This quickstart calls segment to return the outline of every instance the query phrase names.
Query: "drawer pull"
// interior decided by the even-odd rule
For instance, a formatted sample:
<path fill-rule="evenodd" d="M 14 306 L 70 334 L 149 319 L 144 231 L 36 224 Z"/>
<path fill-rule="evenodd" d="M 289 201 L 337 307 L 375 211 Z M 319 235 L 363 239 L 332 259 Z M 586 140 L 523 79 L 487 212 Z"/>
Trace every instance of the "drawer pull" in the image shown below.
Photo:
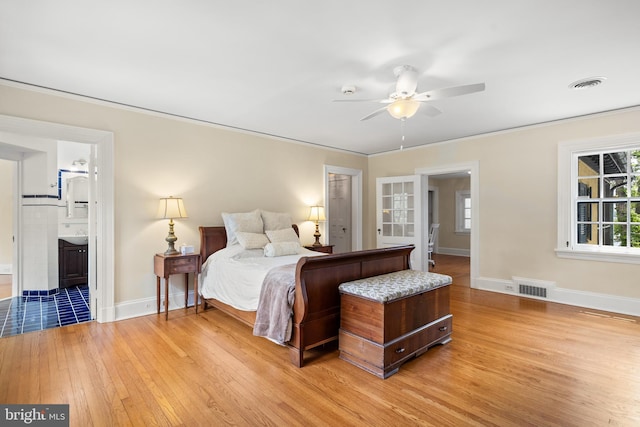
<path fill-rule="evenodd" d="M 439 326 L 439 331 L 446 331 L 448 329 L 447 326 L 441 326 L 440 328 Z"/>
<path fill-rule="evenodd" d="M 405 350 L 405 348 L 399 348 L 395 350 L 395 353 L 399 354 L 404 352 Z"/>

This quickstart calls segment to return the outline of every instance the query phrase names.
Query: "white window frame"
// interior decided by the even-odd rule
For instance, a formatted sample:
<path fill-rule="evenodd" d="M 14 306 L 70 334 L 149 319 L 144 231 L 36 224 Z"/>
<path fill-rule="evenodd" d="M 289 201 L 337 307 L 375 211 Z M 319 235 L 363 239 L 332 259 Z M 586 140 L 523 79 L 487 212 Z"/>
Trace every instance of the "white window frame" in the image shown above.
<path fill-rule="evenodd" d="M 591 139 L 560 142 L 558 146 L 558 226 L 556 252 L 557 256 L 563 258 L 625 263 L 640 264 L 640 251 L 633 248 L 625 248 L 598 246 L 593 246 L 577 244 L 576 205 L 575 200 L 577 196 L 577 166 L 576 157 L 582 154 L 592 153 L 596 151 L 609 150 L 613 151 L 630 149 L 640 147 L 640 134 L 627 134 Z"/>
<path fill-rule="evenodd" d="M 464 233 L 468 234 L 471 232 L 471 228 L 465 227 L 465 200 L 467 199 L 471 200 L 471 194 L 470 190 L 459 190 L 455 192 L 456 198 L 456 212 L 455 233 Z M 471 215 L 473 215 L 473 211 L 471 209 Z"/>

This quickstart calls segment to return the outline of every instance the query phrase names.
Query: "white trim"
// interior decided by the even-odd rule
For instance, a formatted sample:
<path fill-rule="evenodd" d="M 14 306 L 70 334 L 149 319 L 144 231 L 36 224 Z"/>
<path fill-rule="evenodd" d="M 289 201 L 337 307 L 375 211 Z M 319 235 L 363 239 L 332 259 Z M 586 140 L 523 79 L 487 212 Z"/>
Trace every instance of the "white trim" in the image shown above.
<path fill-rule="evenodd" d="M 459 256 L 470 257 L 471 256 L 470 249 L 456 248 L 439 247 L 437 251 L 434 252 L 437 254 Z"/>
<path fill-rule="evenodd" d="M 352 236 L 352 250 L 363 250 L 363 208 L 362 204 L 363 196 L 363 174 L 362 170 L 335 166 L 325 164 L 323 168 L 324 170 L 324 189 L 325 211 L 326 213 L 330 212 L 329 205 L 329 173 L 344 175 L 348 175 L 352 177 L 352 204 L 351 208 Z M 326 232 L 326 238 L 329 239 L 329 232 Z M 330 244 L 328 239 L 326 243 Z"/>
<path fill-rule="evenodd" d="M 96 318 L 97 322 L 107 322 L 115 320 L 114 295 L 114 172 L 113 164 L 114 160 L 114 136 L 112 132 L 78 127 L 8 116 L 0 114 L 0 132 L 19 135 L 92 144 L 95 144 L 98 152 L 97 165 L 99 172 L 96 200 L 97 206 L 97 224 L 95 236 L 96 243 L 99 248 L 95 278 L 96 288 L 95 296 L 97 305 Z"/>
<path fill-rule="evenodd" d="M 472 226 L 470 238 L 470 282 L 472 288 L 477 288 L 476 281 L 479 275 L 480 255 L 479 246 L 480 248 L 480 203 L 479 190 L 480 186 L 479 173 L 479 161 L 471 161 L 460 163 L 443 165 L 430 167 L 416 168 L 414 173 L 424 175 L 435 175 L 465 171 L 470 171 L 470 185 L 472 209 Z"/>
<path fill-rule="evenodd" d="M 514 282 L 510 280 L 481 277 L 476 280 L 477 289 L 507 294 L 523 298 L 531 298 L 556 303 L 564 304 L 622 314 L 634 316 L 640 316 L 640 299 L 616 296 L 607 294 L 597 293 L 554 287 L 549 289 L 548 298 L 539 298 L 521 295 L 516 292 Z"/>
<path fill-rule="evenodd" d="M 148 315 L 157 314 L 157 298 L 154 296 L 124 302 L 116 304 L 115 309 L 116 314 L 115 318 L 117 321 Z M 178 291 L 169 293 L 169 311 L 184 309 L 184 291 Z M 161 297 L 161 303 L 159 315 L 164 316 L 164 288 L 162 288 Z M 188 295 L 188 304 L 189 308 L 193 308 L 193 290 L 189 290 Z M 176 288 L 183 288 L 181 285 Z M 170 290 L 174 287 L 170 285 Z"/>
<path fill-rule="evenodd" d="M 573 158 L 576 153 L 605 150 L 610 148 L 625 149 L 636 147 L 640 144 L 640 132 L 587 139 L 562 141 L 558 145 L 558 166 L 557 211 L 557 242 L 555 251 L 557 256 L 561 258 L 567 258 L 597 261 L 640 264 L 640 255 L 629 251 L 621 251 L 613 248 L 609 250 L 599 247 L 595 247 L 591 250 L 584 250 L 584 244 L 579 249 L 573 246 L 576 239 L 573 220 L 576 216 L 575 206 L 572 193 L 573 184 L 572 177 L 577 174 L 577 165 L 573 162 Z"/>

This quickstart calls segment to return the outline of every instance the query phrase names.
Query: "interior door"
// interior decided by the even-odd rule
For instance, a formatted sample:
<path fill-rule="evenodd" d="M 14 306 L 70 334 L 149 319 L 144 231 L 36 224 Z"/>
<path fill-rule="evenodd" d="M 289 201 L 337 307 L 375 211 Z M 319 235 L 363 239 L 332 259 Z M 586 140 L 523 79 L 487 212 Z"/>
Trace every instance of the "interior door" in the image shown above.
<path fill-rule="evenodd" d="M 351 192 L 351 176 L 340 174 L 330 174 L 329 181 L 329 196 L 330 200 L 329 207 L 329 240 L 330 244 L 334 245 L 333 253 L 344 253 L 352 250 L 351 235 L 352 235 L 351 224 L 351 201 L 352 197 Z"/>
<path fill-rule="evenodd" d="M 422 182 L 423 178 L 419 175 L 410 176 L 376 178 L 376 200 L 377 248 L 409 244 L 413 244 L 415 248 L 411 254 L 411 269 L 425 270 L 422 254 L 423 248 L 422 242 L 423 238 L 422 225 L 424 221 L 422 205 Z"/>

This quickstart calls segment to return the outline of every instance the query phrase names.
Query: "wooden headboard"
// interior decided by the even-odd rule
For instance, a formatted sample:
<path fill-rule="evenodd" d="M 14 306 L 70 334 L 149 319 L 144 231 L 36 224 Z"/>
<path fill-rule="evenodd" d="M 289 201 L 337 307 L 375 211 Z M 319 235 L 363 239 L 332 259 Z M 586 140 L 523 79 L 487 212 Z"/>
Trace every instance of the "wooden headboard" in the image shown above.
<path fill-rule="evenodd" d="M 227 241 L 226 231 L 224 226 L 210 226 L 212 227 L 199 226 L 200 238 L 200 248 L 201 262 L 204 263 L 211 254 L 226 247 Z M 292 227 L 299 237 L 299 230 L 297 225 L 293 223 Z"/>

